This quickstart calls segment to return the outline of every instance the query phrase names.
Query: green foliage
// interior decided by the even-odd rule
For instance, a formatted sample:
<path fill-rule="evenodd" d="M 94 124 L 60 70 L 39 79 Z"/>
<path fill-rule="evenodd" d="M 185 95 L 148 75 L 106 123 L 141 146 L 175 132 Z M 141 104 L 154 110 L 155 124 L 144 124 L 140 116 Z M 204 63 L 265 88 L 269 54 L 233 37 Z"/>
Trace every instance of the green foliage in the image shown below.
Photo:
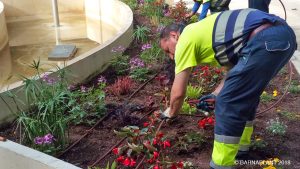
<path fill-rule="evenodd" d="M 259 150 L 264 149 L 267 145 L 267 144 L 264 140 L 260 139 L 256 139 L 252 141 L 251 144 L 251 148 L 254 150 Z"/>
<path fill-rule="evenodd" d="M 163 63 L 164 59 L 164 54 L 162 50 L 159 46 L 157 42 L 155 43 L 153 43 L 151 48 L 149 49 L 144 50 L 140 55 L 140 57 L 144 62 L 148 64 Z"/>
<path fill-rule="evenodd" d="M 117 55 L 112 59 L 111 64 L 112 66 L 115 70 L 118 76 L 119 75 L 124 75 L 129 69 L 129 57 L 128 55 L 124 55 L 118 54 L 120 55 Z"/>
<path fill-rule="evenodd" d="M 161 19 L 163 16 L 163 1 L 161 0 L 160 1 L 156 0 L 146 0 L 143 6 L 142 10 L 142 14 L 150 18 L 150 22 L 155 25 L 157 25 L 159 24 Z"/>
<path fill-rule="evenodd" d="M 151 31 L 150 28 L 149 28 L 146 26 L 141 26 L 137 25 L 136 29 L 134 31 L 132 36 L 137 40 L 135 41 L 141 41 L 139 42 L 146 43 L 148 40 L 148 35 Z"/>
<path fill-rule="evenodd" d="M 277 117 L 276 120 L 272 119 L 271 120 L 267 122 L 267 128 L 266 126 L 267 131 L 271 133 L 273 135 L 279 135 L 281 136 L 285 134 L 286 133 L 286 129 L 287 127 L 282 121 L 281 123 Z"/>
<path fill-rule="evenodd" d="M 88 169 L 116 169 L 117 167 L 117 163 L 114 161 L 110 166 L 110 162 L 108 162 L 106 167 L 105 168 L 95 167 L 88 167 Z"/>
<path fill-rule="evenodd" d="M 195 143 L 199 145 L 201 145 L 204 141 L 203 135 L 201 133 L 197 132 L 190 132 L 188 133 L 184 136 L 185 138 L 188 143 Z"/>
<path fill-rule="evenodd" d="M 201 87 L 195 87 L 189 84 L 187 87 L 186 96 L 187 98 L 191 99 L 195 99 L 199 97 L 202 93 L 203 92 L 203 88 Z"/>
<path fill-rule="evenodd" d="M 181 113 L 186 114 L 195 114 L 197 110 L 197 108 L 195 107 L 190 106 L 187 102 L 184 102 L 181 109 Z"/>
<path fill-rule="evenodd" d="M 290 120 L 296 120 L 297 119 L 297 115 L 295 113 L 286 111 L 282 111 L 281 113 L 280 111 L 280 115 L 281 115 L 286 118 Z"/>
<path fill-rule="evenodd" d="M 105 91 L 104 93 L 103 89 L 105 86 L 105 84 L 101 84 L 98 88 L 92 89 L 86 92 L 78 91 L 74 92 L 77 96 L 77 102 L 78 104 L 71 110 L 70 111 L 70 115 L 72 118 L 72 122 L 76 124 L 85 124 L 92 125 L 96 123 L 96 120 L 103 116 L 105 114 L 106 110 L 104 100 L 105 102 Z"/>
<path fill-rule="evenodd" d="M 146 81 L 148 79 L 148 75 L 150 72 L 151 71 L 147 68 L 136 68 L 130 71 L 130 78 L 131 78 L 137 81 L 142 82 Z"/>
<path fill-rule="evenodd" d="M 296 85 L 292 84 L 289 89 L 289 92 L 295 94 L 299 94 L 300 92 L 300 85 Z"/>
<path fill-rule="evenodd" d="M 69 116 L 65 116 L 65 113 L 72 110 L 76 105 L 76 95 L 69 91 L 67 83 L 65 79 L 65 72 L 62 70 L 58 70 L 60 73 L 56 80 L 51 78 L 46 75 L 42 78 L 39 73 L 38 68 L 39 67 L 35 67 L 38 75 L 31 79 L 24 77 L 23 83 L 25 84 L 22 90 L 25 94 L 27 100 L 27 104 L 30 104 L 31 109 L 27 112 L 23 111 L 19 112 L 17 120 L 19 126 L 24 129 L 24 135 L 25 143 L 29 144 L 38 149 L 47 153 L 52 153 L 58 149 L 64 148 L 67 143 L 67 135 L 64 133 L 67 129 L 67 124 L 72 120 Z M 47 146 L 46 150 L 43 146 L 34 145 L 34 138 L 46 135 L 46 134 L 51 133 L 55 138 L 55 147 L 51 146 Z M 36 80 L 40 78 L 43 80 Z"/>
<path fill-rule="evenodd" d="M 129 6 L 132 10 L 136 9 L 138 5 L 137 0 L 120 0 Z"/>
<path fill-rule="evenodd" d="M 260 101 L 263 103 L 267 103 L 273 100 L 274 97 L 272 95 L 265 92 L 264 91 L 260 97 Z"/>

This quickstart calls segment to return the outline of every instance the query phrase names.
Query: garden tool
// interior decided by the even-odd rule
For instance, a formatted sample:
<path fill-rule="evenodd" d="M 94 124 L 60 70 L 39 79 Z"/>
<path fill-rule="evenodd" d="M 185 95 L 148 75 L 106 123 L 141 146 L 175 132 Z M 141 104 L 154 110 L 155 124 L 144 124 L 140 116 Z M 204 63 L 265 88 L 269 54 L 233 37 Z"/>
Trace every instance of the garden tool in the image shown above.
<path fill-rule="evenodd" d="M 7 139 L 5 137 L 1 137 L 0 135 L 0 141 L 5 142 Z"/>

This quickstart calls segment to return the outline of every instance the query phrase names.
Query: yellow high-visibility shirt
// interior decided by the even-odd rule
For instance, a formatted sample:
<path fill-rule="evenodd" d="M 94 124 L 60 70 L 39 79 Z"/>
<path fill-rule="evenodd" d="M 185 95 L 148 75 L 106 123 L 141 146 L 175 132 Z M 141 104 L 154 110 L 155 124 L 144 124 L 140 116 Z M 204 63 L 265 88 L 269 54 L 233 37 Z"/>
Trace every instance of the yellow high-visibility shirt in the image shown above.
<path fill-rule="evenodd" d="M 219 66 L 218 61 L 214 58 L 215 53 L 213 49 L 212 41 L 214 25 L 217 17 L 220 14 L 218 13 L 211 15 L 200 21 L 189 25 L 185 27 L 185 28 L 179 37 L 176 47 L 175 54 L 175 75 L 186 69 L 192 67 L 199 65 L 208 65 Z"/>

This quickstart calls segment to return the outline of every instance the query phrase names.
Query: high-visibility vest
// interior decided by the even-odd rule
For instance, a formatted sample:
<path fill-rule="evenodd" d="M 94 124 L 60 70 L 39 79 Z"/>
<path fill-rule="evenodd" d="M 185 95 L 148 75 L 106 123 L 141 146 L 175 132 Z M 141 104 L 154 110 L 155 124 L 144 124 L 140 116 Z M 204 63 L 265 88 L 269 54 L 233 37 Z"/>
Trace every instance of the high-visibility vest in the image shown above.
<path fill-rule="evenodd" d="M 281 18 L 275 15 L 273 15 L 254 9 L 249 8 L 247 9 L 229 11 L 225 11 L 219 14 L 217 17 L 214 25 L 212 46 L 214 50 L 215 54 L 215 58 L 219 63 L 220 65 L 227 66 L 231 66 L 236 64 L 239 58 L 239 53 L 244 46 L 248 40 L 250 33 L 255 29 L 265 23 L 276 24 L 286 24 L 286 22 Z"/>

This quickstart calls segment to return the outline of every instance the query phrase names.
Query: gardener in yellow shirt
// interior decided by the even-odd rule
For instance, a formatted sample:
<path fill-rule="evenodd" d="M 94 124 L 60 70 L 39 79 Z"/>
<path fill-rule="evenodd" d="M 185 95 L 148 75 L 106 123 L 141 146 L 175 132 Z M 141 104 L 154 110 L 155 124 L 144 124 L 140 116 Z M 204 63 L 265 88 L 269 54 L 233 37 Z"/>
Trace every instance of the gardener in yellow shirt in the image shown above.
<path fill-rule="evenodd" d="M 184 100 L 186 89 L 191 73 L 191 68 L 198 65 L 224 66 L 229 70 L 225 78 L 215 90 L 207 96 L 201 98 L 199 108 L 207 108 L 207 100 L 215 99 L 215 119 L 216 117 L 214 144 L 210 166 L 215 169 L 232 168 L 237 154 L 246 154 L 249 149 L 251 137 L 253 130 L 253 123 L 260 96 L 269 82 L 290 59 L 297 47 L 295 34 L 285 21 L 277 16 L 265 13 L 261 11 L 253 9 L 245 9 L 241 10 L 226 11 L 209 16 L 199 22 L 191 24 L 185 27 L 183 25 L 173 24 L 165 27 L 162 31 L 160 37 L 160 47 L 168 54 L 170 58 L 175 60 L 175 79 L 171 90 L 170 107 L 162 113 L 162 118 L 172 118 L 176 116 L 180 110 Z"/>

